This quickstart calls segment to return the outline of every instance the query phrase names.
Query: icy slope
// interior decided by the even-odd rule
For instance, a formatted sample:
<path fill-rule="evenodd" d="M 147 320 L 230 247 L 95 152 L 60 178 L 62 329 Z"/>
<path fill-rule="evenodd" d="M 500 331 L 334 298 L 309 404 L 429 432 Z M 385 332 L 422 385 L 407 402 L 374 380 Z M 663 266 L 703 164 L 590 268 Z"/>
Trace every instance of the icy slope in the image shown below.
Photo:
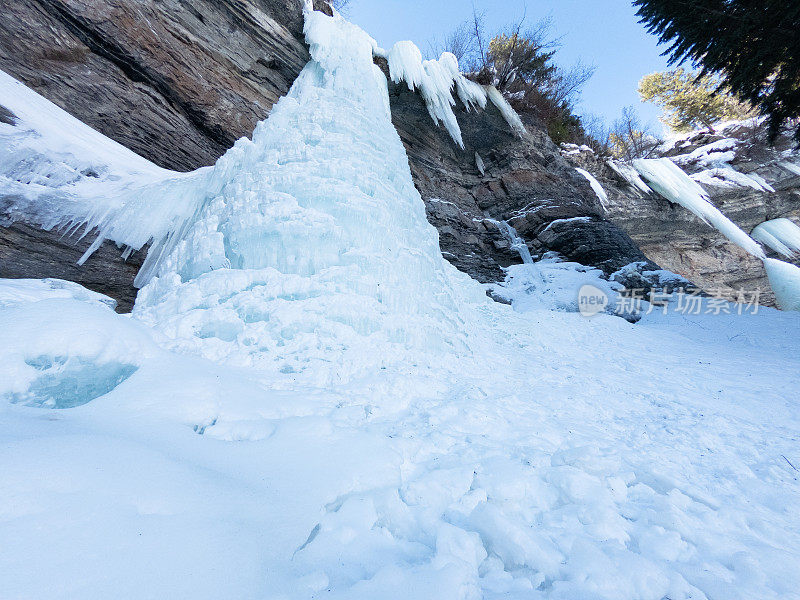
<path fill-rule="evenodd" d="M 798 598 L 800 534 L 798 459 L 798 315 L 766 310 L 757 315 L 648 314 L 638 327 L 606 314 L 591 318 L 543 309 L 547 299 L 524 299 L 549 286 L 528 289 L 526 276 L 514 278 L 515 308 L 487 301 L 482 288 L 457 273 L 441 258 L 387 110 L 385 80 L 372 65 L 373 41 L 346 21 L 310 12 L 306 28 L 314 59 L 271 117 L 203 176 L 192 176 L 186 205 L 196 207 L 142 293 L 133 318 L 122 317 L 82 291 L 33 283 L 0 294 L 0 515 L 0 580 L 3 594 L 13 598 L 223 598 L 412 600 L 535 599 L 749 600 Z M 141 207 L 158 198 L 158 186 L 150 187 Z"/>

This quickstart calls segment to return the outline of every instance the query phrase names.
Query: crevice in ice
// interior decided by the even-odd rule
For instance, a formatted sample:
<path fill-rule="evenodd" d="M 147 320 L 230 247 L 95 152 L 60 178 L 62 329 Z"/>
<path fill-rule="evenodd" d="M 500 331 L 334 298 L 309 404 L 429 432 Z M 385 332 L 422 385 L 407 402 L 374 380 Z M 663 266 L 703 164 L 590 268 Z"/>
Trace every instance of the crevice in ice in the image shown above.
<path fill-rule="evenodd" d="M 636 159 L 632 164 L 635 169 L 654 191 L 669 201 L 680 205 L 689 210 L 706 223 L 714 227 L 728 239 L 757 258 L 764 260 L 765 254 L 760 245 L 711 204 L 709 197 L 703 188 L 668 158 L 659 159 Z"/>

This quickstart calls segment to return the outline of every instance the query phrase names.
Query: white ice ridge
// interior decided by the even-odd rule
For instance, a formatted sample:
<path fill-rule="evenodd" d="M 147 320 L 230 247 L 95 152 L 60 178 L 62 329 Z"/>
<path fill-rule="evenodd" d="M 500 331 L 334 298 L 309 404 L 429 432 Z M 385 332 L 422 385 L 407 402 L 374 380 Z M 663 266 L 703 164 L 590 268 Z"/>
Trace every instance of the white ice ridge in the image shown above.
<path fill-rule="evenodd" d="M 386 55 L 392 80 L 397 84 L 404 80 L 411 91 L 418 90 L 424 99 L 430 115 L 436 124 L 443 124 L 453 139 L 460 147 L 464 147 L 461 131 L 454 113 L 455 100 L 453 96 L 453 89 L 468 111 L 474 108 L 485 109 L 488 99 L 496 106 L 513 130 L 521 135 L 526 130 L 520 118 L 500 92 L 492 86 L 482 86 L 465 77 L 460 71 L 457 58 L 451 53 L 445 51 L 438 60 L 423 60 L 420 50 L 412 41 L 401 41 L 396 43 Z"/>
<path fill-rule="evenodd" d="M 646 180 L 649 186 L 667 200 L 685 207 L 704 221 L 717 229 L 728 239 L 759 259 L 764 259 L 765 255 L 760 245 L 719 211 L 710 201 L 708 195 L 699 184 L 692 179 L 668 158 L 659 159 L 637 159 L 632 163 L 637 172 Z"/>
<path fill-rule="evenodd" d="M 167 333 L 181 349 L 230 363 L 295 373 L 308 372 L 324 381 L 327 374 L 370 368 L 370 361 L 401 359 L 405 350 L 464 348 L 455 295 L 486 298 L 478 284 L 470 285 L 441 257 L 436 230 L 427 221 L 424 204 L 413 183 L 403 145 L 391 122 L 386 78 L 373 61 L 374 39 L 340 17 L 307 11 L 305 32 L 312 58 L 286 96 L 275 105 L 268 119 L 258 124 L 251 140 L 242 138 L 206 173 L 198 174 L 186 194 L 196 213 L 165 256 L 156 276 L 139 293 L 133 315 Z M 148 194 L 135 211 L 145 211 L 154 198 Z"/>
<path fill-rule="evenodd" d="M 800 252 L 800 228 L 793 222 L 786 218 L 779 218 L 764 222 L 754 228 L 751 234 L 752 238 L 762 243 L 783 255 L 791 258 Z"/>
<path fill-rule="evenodd" d="M 589 181 L 590 185 L 597 196 L 603 208 L 607 208 L 608 198 L 607 194 L 602 186 L 592 174 L 585 170 L 580 168 L 576 168 L 576 171 Z"/>

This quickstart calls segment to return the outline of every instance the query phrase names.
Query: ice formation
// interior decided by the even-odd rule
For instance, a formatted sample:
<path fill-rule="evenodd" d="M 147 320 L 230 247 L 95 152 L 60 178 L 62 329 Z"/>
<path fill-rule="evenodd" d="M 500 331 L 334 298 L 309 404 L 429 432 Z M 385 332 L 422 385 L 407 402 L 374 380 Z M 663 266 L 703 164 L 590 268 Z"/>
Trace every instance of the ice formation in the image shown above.
<path fill-rule="evenodd" d="M 653 191 L 644 181 L 636 170 L 631 166 L 621 161 L 609 160 L 605 164 L 630 185 L 634 189 L 640 193 L 649 194 Z"/>
<path fill-rule="evenodd" d="M 788 161 L 783 161 L 778 164 L 795 175 L 800 176 L 800 166 L 796 163 Z"/>
<path fill-rule="evenodd" d="M 385 78 L 371 66 L 372 40 L 342 19 L 309 12 L 307 27 L 313 61 L 251 140 L 243 140 L 205 175 L 193 174 L 186 229 L 143 290 L 134 319 L 116 314 L 97 295 L 51 282 L 0 283 L 0 568 L 3 594 L 16 598 L 80 599 L 186 597 L 215 600 L 222 598 L 464 600 L 484 598 L 738 600 L 792 598 L 800 587 L 797 452 L 800 410 L 787 391 L 799 386 L 797 315 L 765 309 L 757 315 L 649 314 L 638 327 L 603 314 L 587 319 L 573 313 L 577 285 L 604 285 L 598 271 L 554 260 L 513 266 L 503 292 L 514 308 L 485 300 L 484 288 L 461 277 L 442 260 L 388 112 Z M 451 335 L 454 329 L 468 337 L 466 346 Z M 154 189 L 141 206 L 157 201 Z"/>
<path fill-rule="evenodd" d="M 0 206 L 7 220 L 21 219 L 38 224 L 46 229 L 59 228 L 70 234 L 82 228 L 84 234 L 100 229 L 100 234 L 83 260 L 106 238 L 128 247 L 128 253 L 152 242 L 152 248 L 136 282 L 141 286 L 151 277 L 162 256 L 168 253 L 180 237 L 202 201 L 203 191 L 213 185 L 208 168 L 185 174 L 163 169 L 94 130 L 0 70 L 0 103 L 16 116 L 14 125 L 0 123 Z"/>
<path fill-rule="evenodd" d="M 793 222 L 786 218 L 779 218 L 762 223 L 754 228 L 750 236 L 757 241 L 762 243 L 783 255 L 790 258 L 800 253 L 800 228 Z"/>
<path fill-rule="evenodd" d="M 576 171 L 589 181 L 590 185 L 600 201 L 601 206 L 605 209 L 607 207 L 608 199 L 607 194 L 602 186 L 592 174 L 585 170 L 580 168 L 576 168 Z"/>
<path fill-rule="evenodd" d="M 782 310 L 791 311 L 800 311 L 800 268 L 795 265 L 775 259 L 767 258 L 764 263 L 770 284 L 775 295 L 777 304 Z"/>
<path fill-rule="evenodd" d="M 520 258 L 524 264 L 531 264 L 534 262 L 529 249 L 526 243 L 511 224 L 504 220 L 500 221 L 489 218 L 485 220 L 496 225 L 508 242 L 511 249 L 519 254 Z"/>
<path fill-rule="evenodd" d="M 756 174 L 745 174 L 728 167 L 715 167 L 717 168 L 706 169 L 691 175 L 691 178 L 700 183 L 707 185 L 722 187 L 749 187 L 759 191 L 772 193 L 776 190 L 770 185 L 763 178 Z"/>
<path fill-rule="evenodd" d="M 469 110 L 486 107 L 488 99 L 496 106 L 512 129 L 519 134 L 524 134 L 525 128 L 518 115 L 499 91 L 492 86 L 482 86 L 465 77 L 460 71 L 457 58 L 451 53 L 445 51 L 438 60 L 423 60 L 421 52 L 416 45 L 409 41 L 401 41 L 396 43 L 386 55 L 392 80 L 396 83 L 405 82 L 411 90 L 419 90 L 434 122 L 443 124 L 452 138 L 460 147 L 464 147 L 461 131 L 454 112 L 455 100 L 453 96 L 454 89 L 463 105 Z"/>
<path fill-rule="evenodd" d="M 458 324 L 458 311 L 451 279 L 462 279 L 440 255 L 436 230 L 427 221 L 424 205 L 412 182 L 404 149 L 390 119 L 386 79 L 372 60 L 375 41 L 342 18 L 307 12 L 305 30 L 312 58 L 289 91 L 274 107 L 269 118 L 258 125 L 251 140 L 243 138 L 208 171 L 195 176 L 192 188 L 183 192 L 187 210 L 197 207 L 187 226 L 176 233 L 153 278 L 139 293 L 133 315 L 165 331 L 179 346 L 216 360 L 291 372 L 310 372 L 323 381 L 327 372 L 342 377 L 350 369 L 368 369 L 370 365 L 349 358 L 351 353 L 363 357 L 368 347 L 394 343 L 398 360 L 406 349 L 457 348 L 465 343 Z M 135 213 L 146 209 L 154 201 L 149 193 L 134 207 Z M 426 63 L 425 76 L 435 78 L 436 70 Z M 376 361 L 389 359 L 373 352 Z M 406 69 L 404 77 L 419 77 Z"/>
<path fill-rule="evenodd" d="M 761 259 L 766 258 L 760 245 L 712 205 L 707 194 L 700 185 L 691 178 L 668 158 L 659 159 L 638 159 L 633 161 L 633 166 L 654 190 L 667 200 L 685 207 L 705 222 L 714 227 L 730 240 L 754 256 Z"/>

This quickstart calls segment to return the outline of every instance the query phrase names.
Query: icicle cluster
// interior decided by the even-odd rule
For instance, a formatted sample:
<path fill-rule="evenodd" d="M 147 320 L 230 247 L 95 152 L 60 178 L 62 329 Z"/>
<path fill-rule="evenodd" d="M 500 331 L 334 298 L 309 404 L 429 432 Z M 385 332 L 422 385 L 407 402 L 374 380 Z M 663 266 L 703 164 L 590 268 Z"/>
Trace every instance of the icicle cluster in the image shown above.
<path fill-rule="evenodd" d="M 800 227 L 788 219 L 784 218 L 773 219 L 756 226 L 751 234 L 752 238 L 766 245 L 784 256 L 791 258 L 800 252 Z"/>
<path fill-rule="evenodd" d="M 482 86 L 463 76 L 460 71 L 457 58 L 451 53 L 445 51 L 438 60 L 424 60 L 418 47 L 410 41 L 399 41 L 385 55 L 389 65 L 390 76 L 395 83 L 405 82 L 412 91 L 418 90 L 422 96 L 433 121 L 444 126 L 454 141 L 462 148 L 464 147 L 461 131 L 453 109 L 456 104 L 453 91 L 468 110 L 479 108 L 484 110 L 489 100 L 496 106 L 513 130 L 520 135 L 525 132 L 525 128 L 518 115 L 499 91 L 494 86 Z"/>

